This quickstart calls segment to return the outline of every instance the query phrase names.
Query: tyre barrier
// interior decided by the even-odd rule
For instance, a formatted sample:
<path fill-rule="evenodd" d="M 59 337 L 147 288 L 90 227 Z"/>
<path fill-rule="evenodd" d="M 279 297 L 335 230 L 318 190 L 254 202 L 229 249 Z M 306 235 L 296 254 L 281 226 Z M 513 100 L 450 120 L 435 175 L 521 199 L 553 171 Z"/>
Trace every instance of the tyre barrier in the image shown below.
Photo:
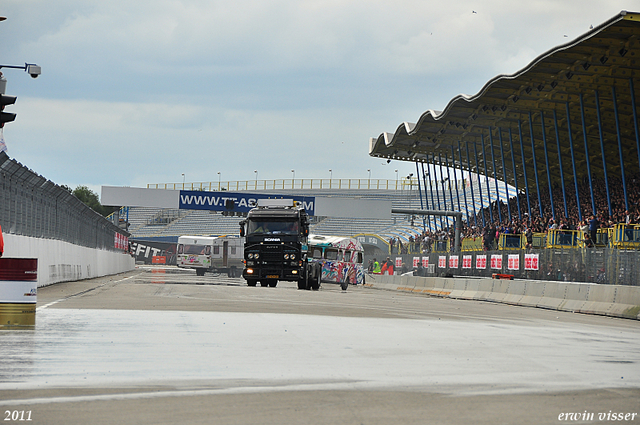
<path fill-rule="evenodd" d="M 571 312 L 600 315 L 640 320 L 640 286 L 605 285 L 588 283 L 576 283 L 530 280 L 511 280 L 488 278 L 464 278 L 422 277 L 407 275 L 400 276 L 380 275 L 367 275 L 367 286 L 376 289 L 397 291 L 439 297 L 469 300 L 485 301 Z"/>

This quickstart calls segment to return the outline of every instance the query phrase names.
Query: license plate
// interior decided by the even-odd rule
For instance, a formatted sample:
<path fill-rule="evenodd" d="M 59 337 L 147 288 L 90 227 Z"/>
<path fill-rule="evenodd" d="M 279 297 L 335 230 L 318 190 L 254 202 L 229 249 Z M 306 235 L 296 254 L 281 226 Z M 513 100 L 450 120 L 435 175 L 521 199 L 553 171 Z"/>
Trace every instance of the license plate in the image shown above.
<path fill-rule="evenodd" d="M 279 277 L 279 275 L 267 275 L 266 278 L 273 279 L 278 279 Z"/>

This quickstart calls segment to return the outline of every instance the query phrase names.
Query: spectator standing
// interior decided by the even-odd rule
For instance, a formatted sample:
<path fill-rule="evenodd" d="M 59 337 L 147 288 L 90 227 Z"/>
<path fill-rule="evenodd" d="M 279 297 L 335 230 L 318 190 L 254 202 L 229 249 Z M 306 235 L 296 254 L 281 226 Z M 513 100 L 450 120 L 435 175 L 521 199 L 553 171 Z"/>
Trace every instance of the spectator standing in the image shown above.
<path fill-rule="evenodd" d="M 4 242 L 2 233 L 2 229 L 0 225 L 0 257 L 2 257 L 4 250 Z"/>
<path fill-rule="evenodd" d="M 598 230 L 600 224 L 596 216 L 592 214 L 591 219 L 589 222 L 589 226 L 590 236 L 593 243 L 597 242 L 597 228 Z"/>
<path fill-rule="evenodd" d="M 381 269 L 380 264 L 375 257 L 373 260 L 373 274 L 381 274 Z"/>

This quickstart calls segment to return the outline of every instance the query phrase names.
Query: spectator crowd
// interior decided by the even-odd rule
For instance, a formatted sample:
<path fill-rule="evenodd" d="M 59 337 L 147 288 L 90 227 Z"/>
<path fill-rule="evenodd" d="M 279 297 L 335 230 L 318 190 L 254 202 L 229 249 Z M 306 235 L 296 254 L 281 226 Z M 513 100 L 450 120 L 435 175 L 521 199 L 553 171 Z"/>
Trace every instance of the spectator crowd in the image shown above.
<path fill-rule="evenodd" d="M 495 249 L 500 234 L 526 235 L 528 245 L 530 248 L 534 233 L 545 233 L 552 229 L 578 230 L 583 232 L 587 247 L 595 241 L 598 228 L 608 228 L 620 223 L 629 224 L 640 224 L 640 174 L 636 173 L 627 177 L 627 204 L 625 201 L 622 180 L 618 178 L 609 178 L 608 185 L 611 212 L 607 198 L 607 188 L 604 179 L 596 180 L 590 186 L 587 178 L 578 183 L 578 191 L 580 199 L 580 215 L 573 185 L 565 187 L 566 208 L 561 186 L 554 187 L 550 195 L 548 189 L 540 189 L 540 205 L 536 193 L 530 193 L 528 206 L 525 192 L 509 200 L 509 206 L 502 200 L 493 202 L 468 220 L 463 215 L 463 225 L 460 238 L 482 238 L 482 244 L 485 250 Z M 437 243 L 454 239 L 454 229 L 452 225 L 436 231 L 426 230 L 415 237 L 409 237 L 408 242 L 393 238 L 389 240 L 390 254 L 404 254 L 412 252 L 431 252 Z M 591 200 L 591 191 L 593 191 L 594 213 Z M 441 220 L 431 216 L 428 220 Z M 553 196 L 553 210 L 550 202 Z"/>

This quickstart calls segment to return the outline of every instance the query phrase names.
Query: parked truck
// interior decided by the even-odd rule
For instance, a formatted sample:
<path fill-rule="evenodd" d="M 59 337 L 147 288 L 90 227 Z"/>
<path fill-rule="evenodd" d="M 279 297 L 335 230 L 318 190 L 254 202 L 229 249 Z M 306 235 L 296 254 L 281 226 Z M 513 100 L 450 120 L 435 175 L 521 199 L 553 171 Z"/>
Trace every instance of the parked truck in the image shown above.
<path fill-rule="evenodd" d="M 177 252 L 177 266 L 181 268 L 188 268 L 195 269 L 198 276 L 204 276 L 206 272 L 217 273 L 225 273 L 230 277 L 236 277 L 243 266 L 243 259 L 242 254 L 243 242 L 241 238 L 224 236 L 220 237 L 186 236 L 180 236 L 178 239 Z"/>
<path fill-rule="evenodd" d="M 309 289 L 318 290 L 320 286 L 321 274 L 321 267 L 318 263 L 309 261 L 308 254 L 309 217 L 305 210 L 291 199 L 264 199 L 258 201 L 257 207 L 249 211 L 246 219 L 240 222 L 240 235 L 245 238 L 244 247 L 245 266 L 242 275 L 249 286 L 256 286 L 258 282 L 263 286 L 275 287 L 278 281 L 292 281 L 297 283 L 299 289 Z"/>

